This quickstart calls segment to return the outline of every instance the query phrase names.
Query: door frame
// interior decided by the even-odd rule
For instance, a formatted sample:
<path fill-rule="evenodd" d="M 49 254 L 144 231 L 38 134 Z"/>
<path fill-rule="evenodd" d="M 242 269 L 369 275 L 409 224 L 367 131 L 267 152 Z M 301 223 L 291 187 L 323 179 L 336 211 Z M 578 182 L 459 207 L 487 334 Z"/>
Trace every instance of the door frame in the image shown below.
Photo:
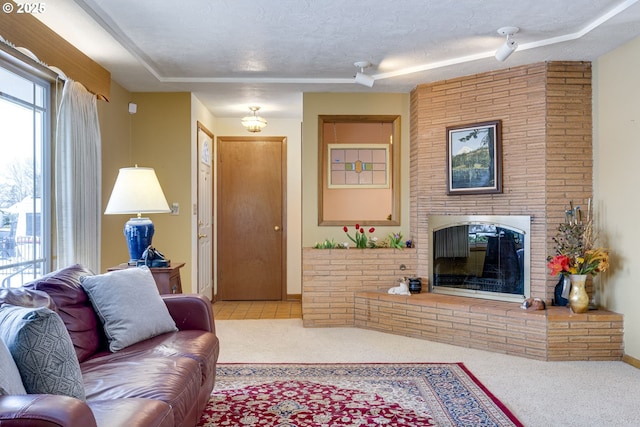
<path fill-rule="evenodd" d="M 280 300 L 285 302 L 288 298 L 287 287 L 287 193 L 287 136 L 267 136 L 263 137 L 259 136 L 252 137 L 244 136 L 217 136 L 215 146 L 217 159 L 219 149 L 220 142 L 238 141 L 238 142 L 269 141 L 280 142 L 281 171 L 280 169 L 281 185 L 281 263 L 280 269 L 281 283 Z M 218 199 L 221 193 L 221 183 L 218 174 L 220 173 L 219 168 L 215 167 L 215 185 L 216 189 L 215 194 L 214 201 L 216 213 L 216 236 L 215 241 L 216 253 L 214 265 L 215 269 L 214 299 L 217 300 L 219 279 L 218 264 L 218 251 L 220 247 L 218 240 L 220 235 L 217 228 L 221 226 L 217 219 L 220 215 L 222 204 Z"/>
<path fill-rule="evenodd" d="M 216 259 L 215 238 L 215 231 L 216 231 L 214 214 L 215 194 L 215 184 L 213 180 L 215 179 L 215 166 L 216 166 L 214 153 L 215 139 L 214 135 L 202 122 L 196 121 L 196 130 L 197 134 L 196 139 L 197 152 L 196 159 L 196 185 L 197 203 L 194 211 L 196 218 L 196 241 L 195 250 L 196 258 L 195 263 L 196 267 L 195 284 L 192 288 L 196 293 L 205 295 L 213 301 L 215 284 L 215 263 Z M 209 282 L 205 288 L 201 289 L 201 249 L 200 235 L 201 231 L 200 216 L 200 207 L 202 203 L 201 196 L 201 177 L 200 175 L 202 159 L 205 155 L 209 158 L 204 159 L 209 168 L 210 192 L 210 212 L 209 248 L 210 252 L 209 261 Z M 202 145 L 201 136 L 200 132 L 202 132 L 208 140 L 209 146 L 205 149 Z"/>

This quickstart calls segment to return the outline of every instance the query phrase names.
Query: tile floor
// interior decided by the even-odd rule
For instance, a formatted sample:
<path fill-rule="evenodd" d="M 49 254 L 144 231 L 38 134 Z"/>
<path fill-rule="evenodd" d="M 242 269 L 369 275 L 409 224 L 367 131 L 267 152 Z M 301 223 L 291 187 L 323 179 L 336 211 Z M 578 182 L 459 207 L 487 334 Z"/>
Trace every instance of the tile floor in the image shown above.
<path fill-rule="evenodd" d="M 279 319 L 302 318 L 301 301 L 214 301 L 213 306 L 214 316 L 216 320 L 231 320 L 254 319 Z"/>

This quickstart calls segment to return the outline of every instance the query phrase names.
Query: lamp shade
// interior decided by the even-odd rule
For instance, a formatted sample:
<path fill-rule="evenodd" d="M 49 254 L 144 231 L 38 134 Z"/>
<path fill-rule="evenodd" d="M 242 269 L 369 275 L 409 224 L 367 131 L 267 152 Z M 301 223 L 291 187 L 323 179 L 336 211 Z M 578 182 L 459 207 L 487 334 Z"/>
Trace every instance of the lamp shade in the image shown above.
<path fill-rule="evenodd" d="M 125 223 L 124 232 L 130 256 L 129 265 L 137 265 L 140 261 L 144 252 L 151 244 L 155 229 L 153 222 L 148 218 L 141 218 L 142 213 L 162 213 L 171 212 L 154 170 L 150 168 L 136 167 L 130 168 L 121 168 L 104 214 L 134 214 L 138 215 Z"/>
<path fill-rule="evenodd" d="M 131 214 L 154 213 L 165 213 L 170 212 L 168 204 L 153 168 L 139 167 L 132 167 L 128 168 L 121 168 L 117 178 L 104 214 Z"/>

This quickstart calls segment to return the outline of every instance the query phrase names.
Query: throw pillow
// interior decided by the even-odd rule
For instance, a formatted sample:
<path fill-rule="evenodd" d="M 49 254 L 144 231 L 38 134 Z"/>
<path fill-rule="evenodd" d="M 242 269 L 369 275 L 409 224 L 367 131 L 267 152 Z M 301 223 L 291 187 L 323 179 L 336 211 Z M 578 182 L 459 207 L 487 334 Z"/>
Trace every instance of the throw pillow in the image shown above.
<path fill-rule="evenodd" d="M 0 309 L 0 338 L 4 341 L 12 356 L 17 366 L 27 393 L 34 394 L 52 394 L 65 395 L 84 400 L 85 395 L 80 367 L 71 340 L 62 320 L 56 313 L 47 308 L 28 308 L 5 304 Z"/>
<path fill-rule="evenodd" d="M 101 345 L 105 343 L 97 316 L 91 303 L 85 291 L 80 284 L 81 277 L 94 274 L 89 270 L 81 265 L 75 264 L 55 271 L 26 284 L 24 288 L 45 292 L 55 303 L 58 313 L 62 319 L 68 331 L 74 346 L 79 362 L 82 362 L 97 352 Z"/>
<path fill-rule="evenodd" d="M 11 395 L 26 394 L 26 392 L 18 369 L 13 358 L 3 340 L 0 338 L 0 389 L 4 390 L 4 394 L 11 394 Z"/>
<path fill-rule="evenodd" d="M 53 300 L 47 293 L 22 287 L 23 288 L 6 288 L 0 289 L 0 305 L 7 304 L 25 307 L 46 307 L 56 312 L 56 306 Z"/>
<path fill-rule="evenodd" d="M 176 325 L 158 291 L 151 272 L 148 267 L 144 266 L 113 271 L 100 275 L 82 277 L 81 283 L 89 296 L 94 308 L 102 322 L 109 344 L 109 350 L 115 352 L 136 343 L 167 332 L 177 331 Z"/>

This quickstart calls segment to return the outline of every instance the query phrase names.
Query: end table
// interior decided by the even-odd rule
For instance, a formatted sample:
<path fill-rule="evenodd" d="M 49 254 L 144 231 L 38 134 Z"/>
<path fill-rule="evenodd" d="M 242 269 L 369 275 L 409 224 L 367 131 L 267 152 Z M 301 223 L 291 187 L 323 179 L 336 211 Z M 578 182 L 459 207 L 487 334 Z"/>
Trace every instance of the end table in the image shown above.
<path fill-rule="evenodd" d="M 167 267 L 155 267 L 150 269 L 156 283 L 156 285 L 160 294 L 171 294 L 182 293 L 182 287 L 181 283 L 180 270 L 185 264 L 184 262 L 173 262 Z M 126 263 L 123 263 L 116 266 L 108 268 L 107 271 L 120 270 L 136 266 L 131 266 Z"/>

